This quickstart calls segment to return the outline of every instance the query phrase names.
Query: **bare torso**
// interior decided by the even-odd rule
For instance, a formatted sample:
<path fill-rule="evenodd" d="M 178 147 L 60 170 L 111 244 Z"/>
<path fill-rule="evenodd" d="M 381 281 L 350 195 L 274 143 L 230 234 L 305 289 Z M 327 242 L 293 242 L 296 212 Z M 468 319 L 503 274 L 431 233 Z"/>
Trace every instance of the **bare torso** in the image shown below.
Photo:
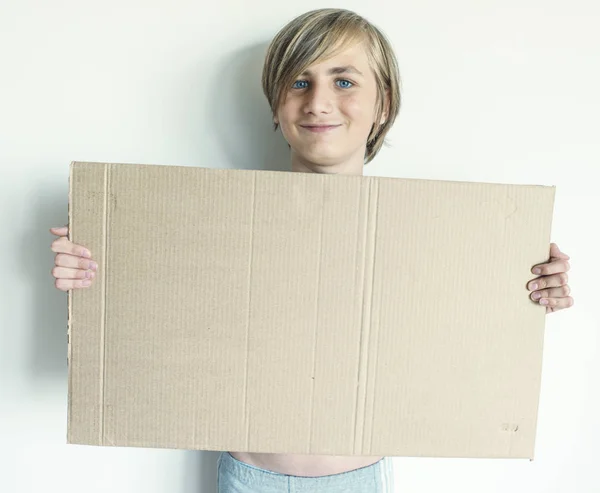
<path fill-rule="evenodd" d="M 320 455 L 278 454 L 257 453 L 235 452 L 229 452 L 235 459 L 253 466 L 287 475 L 315 477 L 342 473 L 371 465 L 383 458 L 376 456 L 342 456 Z"/>

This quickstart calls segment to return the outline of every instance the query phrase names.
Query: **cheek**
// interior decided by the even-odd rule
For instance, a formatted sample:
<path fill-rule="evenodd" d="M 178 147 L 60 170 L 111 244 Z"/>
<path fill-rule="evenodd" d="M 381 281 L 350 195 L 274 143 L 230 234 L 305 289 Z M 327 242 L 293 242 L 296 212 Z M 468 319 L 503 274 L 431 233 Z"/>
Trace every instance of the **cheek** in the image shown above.
<path fill-rule="evenodd" d="M 287 104 L 282 104 L 277 112 L 277 116 L 279 121 L 279 124 L 282 129 L 288 128 L 293 120 L 293 116 L 296 110 L 293 106 L 295 106 L 291 103 L 285 103 Z"/>
<path fill-rule="evenodd" d="M 297 109 L 293 107 L 293 104 L 288 103 L 282 105 L 279 109 L 277 113 L 279 124 L 279 130 L 287 143 L 291 145 L 295 143 L 297 139 L 297 131 L 294 127 L 294 123 L 297 118 L 296 115 Z"/>
<path fill-rule="evenodd" d="M 373 123 L 375 115 L 374 107 L 374 103 L 371 98 L 364 95 L 349 95 L 341 100 L 340 101 L 340 107 L 353 126 L 362 131 L 369 131 Z"/>

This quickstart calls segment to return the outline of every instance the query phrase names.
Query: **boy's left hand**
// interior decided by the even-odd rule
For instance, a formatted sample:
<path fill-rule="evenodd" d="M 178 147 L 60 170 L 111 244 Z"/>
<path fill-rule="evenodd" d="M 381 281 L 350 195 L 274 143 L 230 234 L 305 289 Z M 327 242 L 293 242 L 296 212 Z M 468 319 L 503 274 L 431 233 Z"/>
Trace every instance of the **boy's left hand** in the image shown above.
<path fill-rule="evenodd" d="M 531 292 L 529 297 L 536 302 L 546 306 L 546 313 L 554 312 L 564 308 L 572 307 L 574 300 L 570 295 L 570 288 L 568 285 L 568 277 L 567 273 L 570 269 L 570 265 L 568 261 L 571 258 L 566 254 L 561 252 L 555 243 L 551 243 L 550 248 L 550 258 L 548 262 L 536 265 L 532 267 L 532 273 L 541 275 L 528 283 L 528 288 Z"/>

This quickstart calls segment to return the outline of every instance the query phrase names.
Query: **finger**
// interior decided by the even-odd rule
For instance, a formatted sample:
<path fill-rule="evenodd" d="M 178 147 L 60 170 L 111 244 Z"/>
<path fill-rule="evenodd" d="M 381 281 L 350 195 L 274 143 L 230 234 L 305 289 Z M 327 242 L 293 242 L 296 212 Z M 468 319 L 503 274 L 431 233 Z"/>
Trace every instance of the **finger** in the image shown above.
<path fill-rule="evenodd" d="M 562 298 L 570 296 L 571 291 L 570 287 L 567 285 L 563 286 L 535 291 L 530 294 L 530 298 L 534 301 L 538 302 L 542 299 L 553 298 Z"/>
<path fill-rule="evenodd" d="M 90 279 L 79 280 L 67 279 L 56 279 L 55 284 L 56 288 L 63 291 L 67 291 L 71 289 L 75 289 L 84 288 L 90 287 L 92 282 Z"/>
<path fill-rule="evenodd" d="M 64 226 L 62 227 L 56 227 L 50 228 L 50 232 L 53 234 L 60 236 L 67 236 L 68 234 L 68 226 Z"/>
<path fill-rule="evenodd" d="M 574 299 L 569 296 L 568 297 L 552 298 L 542 298 L 539 303 L 546 306 L 546 313 L 554 312 L 562 309 L 571 307 L 574 303 Z"/>
<path fill-rule="evenodd" d="M 550 258 L 553 259 L 553 258 L 560 259 L 570 259 L 570 256 L 560 251 L 559 246 L 555 243 L 551 243 L 550 248 Z"/>
<path fill-rule="evenodd" d="M 83 246 L 75 244 L 68 240 L 66 237 L 62 236 L 52 242 L 51 248 L 53 252 L 60 253 L 64 253 L 68 254 L 87 258 L 91 258 L 91 252 Z"/>
<path fill-rule="evenodd" d="M 550 275 L 563 272 L 566 272 L 570 270 L 570 266 L 569 262 L 565 259 L 555 260 L 547 263 L 535 265 L 532 269 L 532 273 L 536 274 L 545 275 Z"/>
<path fill-rule="evenodd" d="M 534 291 L 547 288 L 564 286 L 564 285 L 568 284 L 568 274 L 565 272 L 557 274 L 543 277 L 529 281 L 528 288 L 530 291 Z"/>
<path fill-rule="evenodd" d="M 55 258 L 55 265 L 60 267 L 64 267 L 76 269 L 91 270 L 97 271 L 98 265 L 95 261 L 86 259 L 68 254 L 58 253 Z"/>
<path fill-rule="evenodd" d="M 58 279 L 93 279 L 96 273 L 92 270 L 75 269 L 71 268 L 61 267 L 54 267 L 51 272 L 54 277 Z"/>

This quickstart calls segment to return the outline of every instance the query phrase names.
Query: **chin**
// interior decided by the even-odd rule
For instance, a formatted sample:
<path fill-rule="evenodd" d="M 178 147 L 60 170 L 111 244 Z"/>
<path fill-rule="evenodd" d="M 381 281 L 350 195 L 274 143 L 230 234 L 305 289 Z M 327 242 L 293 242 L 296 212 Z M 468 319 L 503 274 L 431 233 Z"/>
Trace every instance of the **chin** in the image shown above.
<path fill-rule="evenodd" d="M 321 156 L 310 160 L 313 164 L 318 165 L 324 167 L 332 167 L 340 163 L 340 159 L 338 158 L 325 156 Z"/>
<path fill-rule="evenodd" d="M 332 153 L 324 152 L 316 152 L 312 153 L 308 153 L 300 154 L 305 161 L 312 163 L 316 165 L 327 167 L 336 165 L 340 163 L 344 158 L 337 153 L 331 152 Z"/>

